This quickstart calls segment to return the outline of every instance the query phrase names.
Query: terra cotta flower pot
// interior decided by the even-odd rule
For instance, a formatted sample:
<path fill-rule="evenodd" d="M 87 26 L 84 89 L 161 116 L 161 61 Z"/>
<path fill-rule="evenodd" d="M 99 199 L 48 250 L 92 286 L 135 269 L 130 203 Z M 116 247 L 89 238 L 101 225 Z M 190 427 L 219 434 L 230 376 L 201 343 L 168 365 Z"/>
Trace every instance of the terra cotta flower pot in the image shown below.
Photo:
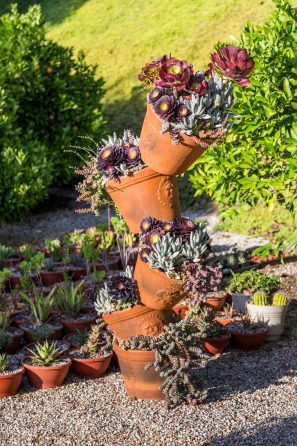
<path fill-rule="evenodd" d="M 162 310 L 167 308 L 171 308 L 179 302 L 184 299 L 187 293 L 183 288 L 180 281 L 175 279 L 169 278 L 164 272 L 150 268 L 148 263 L 142 261 L 140 257 L 138 257 L 134 273 L 134 279 L 136 280 L 140 296 L 141 302 L 150 308 Z"/>
<path fill-rule="evenodd" d="M 93 378 L 97 378 L 101 377 L 105 373 L 109 366 L 112 357 L 112 353 L 108 356 L 104 357 L 92 358 L 81 358 L 73 356 L 72 357 L 70 352 L 71 361 L 72 359 L 71 370 L 80 375 Z"/>
<path fill-rule="evenodd" d="M 71 363 L 71 359 L 67 358 L 63 363 L 55 365 L 49 366 L 37 366 L 27 363 L 26 364 L 26 357 L 23 364 L 30 384 L 37 388 L 53 388 L 58 387 L 62 385 L 68 373 Z"/>
<path fill-rule="evenodd" d="M 0 375 L 0 398 L 10 396 L 12 396 L 16 394 L 20 386 L 22 378 L 23 375 L 25 370 L 22 366 L 21 370 L 15 373 L 8 374 L 4 375 Z"/>
<path fill-rule="evenodd" d="M 143 305 L 135 305 L 134 307 L 111 313 L 107 313 L 103 315 L 103 318 L 115 335 L 117 337 L 124 340 L 136 335 L 155 336 L 159 335 L 163 330 L 163 326 L 171 322 L 173 318 L 170 310 L 155 310 Z"/>
<path fill-rule="evenodd" d="M 202 155 L 205 150 L 191 137 L 183 133 L 179 133 L 180 137 L 180 143 L 173 145 L 171 139 L 169 132 L 162 134 L 160 133 L 162 124 L 161 120 L 156 114 L 149 103 L 147 109 L 142 128 L 139 144 L 142 159 L 149 167 L 157 172 L 167 175 L 179 175 L 185 172 L 194 162 L 198 158 Z"/>
<path fill-rule="evenodd" d="M 207 351 L 212 355 L 221 354 L 225 349 L 229 343 L 230 337 L 230 333 L 225 335 L 218 338 L 206 338 L 204 341 L 204 346 Z"/>
<path fill-rule="evenodd" d="M 250 351 L 248 350 L 256 350 L 260 347 L 264 340 L 266 336 L 268 330 L 264 331 L 255 333 L 243 333 L 234 331 L 230 328 L 231 338 L 231 345 L 239 349 Z"/>
<path fill-rule="evenodd" d="M 136 172 L 131 176 L 122 177 L 119 182 L 111 180 L 106 183 L 105 188 L 119 210 L 130 229 L 132 233 L 138 233 L 140 224 L 143 218 L 149 216 L 154 217 L 163 221 L 167 220 L 171 221 L 180 216 L 180 207 L 178 189 L 175 177 L 158 173 L 149 168 L 145 168 Z"/>
<path fill-rule="evenodd" d="M 135 397 L 141 399 L 157 400 L 164 399 L 164 395 L 160 387 L 164 380 L 155 370 L 153 366 L 146 370 L 145 366 L 155 360 L 155 355 L 153 351 L 137 350 L 125 350 L 119 347 L 118 343 L 114 342 L 113 347 L 117 355 L 127 394 L 131 397 Z"/>

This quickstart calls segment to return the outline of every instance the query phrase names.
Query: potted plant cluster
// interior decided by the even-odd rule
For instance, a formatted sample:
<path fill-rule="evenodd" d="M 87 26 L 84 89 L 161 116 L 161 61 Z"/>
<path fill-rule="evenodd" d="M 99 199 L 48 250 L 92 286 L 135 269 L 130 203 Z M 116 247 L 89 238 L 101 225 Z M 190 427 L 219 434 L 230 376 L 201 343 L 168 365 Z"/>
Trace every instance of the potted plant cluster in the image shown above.
<path fill-rule="evenodd" d="M 288 306 L 288 302 L 286 296 L 281 292 L 277 292 L 273 295 L 263 291 L 259 291 L 254 293 L 252 299 L 248 301 L 247 306 L 247 311 L 251 318 L 254 320 L 267 322 L 268 329 L 266 339 L 271 341 L 278 340 L 282 334 L 284 330 L 284 324 Z"/>
<path fill-rule="evenodd" d="M 76 172 L 85 179 L 78 185 L 79 201 L 88 201 L 91 210 L 98 214 L 100 205 L 105 204 L 113 207 L 111 198 L 127 223 L 132 233 L 138 233 L 140 221 L 149 213 L 163 219 L 172 219 L 175 215 L 180 213 L 179 197 L 175 178 L 159 174 L 146 167 L 141 158 L 138 143 L 138 138 L 129 131 L 125 131 L 121 139 L 114 134 L 99 144 L 95 143 L 95 150 L 91 148 L 83 149 L 88 151 L 88 158 L 84 167 Z"/>
<path fill-rule="evenodd" d="M 221 354 L 229 344 L 230 336 L 231 336 L 228 330 L 217 321 L 214 318 L 212 310 L 206 307 L 201 310 L 198 321 L 200 327 L 201 333 L 201 339 L 203 340 L 203 344 L 206 351 L 213 355 Z"/>
<path fill-rule="evenodd" d="M 232 121 L 232 115 L 231 110 L 234 103 L 233 90 L 233 81 L 245 88 L 249 83 L 249 78 L 253 70 L 254 62 L 247 51 L 231 45 L 223 45 L 211 55 L 211 62 L 207 70 L 195 72 L 192 66 L 188 61 L 165 55 L 148 63 L 143 67 L 139 76 L 140 81 L 153 86 L 147 97 L 147 110 L 143 125 L 139 144 L 143 161 L 151 168 L 158 172 L 168 175 L 178 175 L 184 173 L 197 158 L 202 155 L 206 148 L 214 142 L 224 137 Z"/>
<path fill-rule="evenodd" d="M 231 344 L 235 347 L 245 350 L 255 350 L 259 348 L 263 342 L 267 334 L 267 322 L 261 321 L 253 321 L 248 314 L 244 314 L 240 316 L 240 320 L 228 324 L 228 330 L 231 334 Z"/>

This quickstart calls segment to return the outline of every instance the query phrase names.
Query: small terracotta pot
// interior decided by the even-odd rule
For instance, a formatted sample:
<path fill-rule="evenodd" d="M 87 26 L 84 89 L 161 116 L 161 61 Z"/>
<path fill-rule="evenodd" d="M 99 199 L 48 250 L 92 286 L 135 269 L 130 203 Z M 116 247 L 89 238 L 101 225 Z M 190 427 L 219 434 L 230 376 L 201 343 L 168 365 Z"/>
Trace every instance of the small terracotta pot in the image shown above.
<path fill-rule="evenodd" d="M 8 281 L 11 288 L 15 288 L 20 287 L 21 283 L 21 276 L 17 274 L 13 274 L 13 275 L 9 277 Z M 38 275 L 34 274 L 31 274 L 29 278 L 30 282 L 36 285 L 40 285 Z"/>
<path fill-rule="evenodd" d="M 108 193 L 116 205 L 130 229 L 132 233 L 138 233 L 140 224 L 143 218 L 149 216 L 154 217 L 163 221 L 167 220 L 171 221 L 180 216 L 180 207 L 178 189 L 175 177 L 162 175 L 148 168 L 145 168 L 136 172 L 131 176 L 122 177 L 119 182 L 111 180 L 106 183 L 105 188 Z"/>
<path fill-rule="evenodd" d="M 20 327 L 24 332 L 25 334 L 25 338 L 28 343 L 35 343 L 36 341 L 36 339 L 33 334 L 29 327 L 26 326 L 21 324 Z M 47 339 L 52 340 L 56 340 L 60 338 L 61 336 L 62 331 L 63 327 L 62 324 L 55 324 L 58 326 L 54 328 L 53 329 L 51 333 Z"/>
<path fill-rule="evenodd" d="M 70 333 L 66 335 L 62 338 L 63 343 L 64 341 L 69 344 L 72 349 L 80 349 L 81 345 L 73 343 L 72 341 L 71 343 L 70 337 L 75 335 L 75 333 Z"/>
<path fill-rule="evenodd" d="M 12 396 L 16 394 L 19 388 L 21 383 L 22 377 L 25 371 L 24 367 L 22 367 L 22 369 L 18 372 L 6 375 L 0 375 L 0 398 L 10 396 Z"/>
<path fill-rule="evenodd" d="M 225 336 L 221 336 L 220 338 L 206 338 L 204 341 L 204 348 L 212 355 L 214 355 L 221 354 L 225 349 L 229 343 L 230 338 L 230 334 L 226 334 Z"/>
<path fill-rule="evenodd" d="M 81 280 L 86 276 L 87 272 L 86 268 L 84 267 L 70 267 L 68 268 L 67 269 L 67 273 L 70 277 L 72 281 L 77 281 Z"/>
<path fill-rule="evenodd" d="M 176 315 L 181 316 L 182 319 L 184 319 L 188 310 L 188 306 L 184 305 L 175 305 L 172 309 L 172 310 Z"/>
<path fill-rule="evenodd" d="M 63 326 L 64 331 L 66 334 L 75 332 L 76 330 L 80 330 L 86 328 L 90 328 L 95 322 L 97 318 L 97 314 L 94 314 L 93 316 L 88 319 L 60 319 L 61 322 Z"/>
<path fill-rule="evenodd" d="M 18 332 L 15 333 L 11 335 L 11 339 L 5 350 L 7 354 L 13 354 L 17 351 L 24 336 L 24 331 L 21 329 L 19 329 Z"/>
<path fill-rule="evenodd" d="M 57 283 L 59 283 L 63 281 L 64 279 L 63 272 L 61 271 L 41 271 L 40 274 L 43 286 L 51 286 Z"/>
<path fill-rule="evenodd" d="M 18 256 L 16 257 L 5 259 L 3 261 L 4 265 L 9 268 L 14 267 L 20 264 L 24 259 L 24 257 L 22 256 Z"/>
<path fill-rule="evenodd" d="M 206 296 L 206 305 L 212 308 L 213 310 L 218 311 L 224 306 L 226 299 L 226 297 L 227 293 L 223 291 L 221 292 L 211 293 L 213 296 Z M 215 296 L 216 295 L 217 293 L 217 296 Z"/>
<path fill-rule="evenodd" d="M 186 297 L 186 292 L 183 288 L 179 280 L 169 278 L 165 273 L 158 270 L 150 268 L 148 263 L 142 261 L 140 257 L 138 258 L 134 272 L 134 279 L 136 280 L 141 301 L 145 305 L 151 308 L 160 310 L 164 309 L 171 308 Z"/>
<path fill-rule="evenodd" d="M 160 388 L 160 387 L 164 381 L 152 366 L 149 370 L 145 370 L 145 366 L 155 360 L 155 355 L 153 351 L 137 350 L 124 350 L 120 348 L 117 342 L 114 342 L 113 347 L 118 358 L 121 372 L 123 376 L 125 386 L 128 396 L 142 399 L 157 400 L 164 399 L 164 395 Z"/>
<path fill-rule="evenodd" d="M 266 336 L 267 332 L 267 330 L 259 333 L 251 333 L 253 334 L 246 333 L 242 333 L 236 332 L 230 329 L 231 337 L 231 345 L 239 349 L 245 350 L 247 351 L 252 350 L 256 350 L 260 347 L 264 340 Z"/>
<path fill-rule="evenodd" d="M 25 357 L 23 365 L 26 370 L 27 377 L 31 385 L 39 389 L 42 388 L 53 388 L 58 387 L 62 385 L 68 373 L 71 363 L 71 359 L 67 358 L 64 360 L 68 361 L 60 365 L 46 366 L 36 366 L 26 363 L 26 359 Z"/>
<path fill-rule="evenodd" d="M 140 335 L 151 336 L 156 336 L 163 332 L 163 327 L 172 321 L 173 318 L 170 310 L 155 310 L 142 305 L 137 305 L 133 307 L 108 314 L 104 314 L 103 318 L 115 335 L 117 337 L 124 340 L 132 336 Z"/>
<path fill-rule="evenodd" d="M 72 371 L 80 375 L 93 378 L 97 378 L 101 377 L 105 373 L 109 366 L 113 354 L 112 352 L 109 356 L 101 358 L 84 358 L 72 357 L 71 354 L 69 355 L 72 361 L 71 368 Z"/>
<path fill-rule="evenodd" d="M 147 109 L 142 128 L 139 144 L 142 159 L 149 167 L 157 172 L 167 175 L 179 175 L 185 172 L 194 162 L 198 158 L 204 153 L 205 149 L 198 145 L 193 138 L 183 133 L 179 133 L 180 137 L 180 141 L 177 145 L 172 144 L 171 138 L 169 132 L 161 134 L 162 121 L 156 114 L 149 103 Z"/>
<path fill-rule="evenodd" d="M 226 326 L 231 323 L 234 322 L 234 319 L 230 318 L 227 319 L 227 318 L 220 317 L 220 315 L 214 317 L 214 321 L 217 321 L 220 325 L 225 326 Z"/>

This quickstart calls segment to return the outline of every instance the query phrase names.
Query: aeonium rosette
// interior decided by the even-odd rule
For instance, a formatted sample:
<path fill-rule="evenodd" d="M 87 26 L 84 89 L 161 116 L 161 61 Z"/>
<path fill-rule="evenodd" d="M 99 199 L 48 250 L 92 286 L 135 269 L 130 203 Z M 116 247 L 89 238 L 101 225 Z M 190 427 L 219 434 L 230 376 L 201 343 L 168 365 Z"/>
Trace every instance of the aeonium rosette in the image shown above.
<path fill-rule="evenodd" d="M 165 55 L 147 64 L 143 67 L 138 79 L 148 85 L 154 84 L 154 88 L 149 92 L 147 100 L 162 123 L 161 133 L 170 132 L 172 143 L 177 144 L 180 139 L 181 133 L 191 136 L 203 147 L 207 147 L 212 143 L 225 136 L 234 116 L 231 112 L 234 103 L 233 88 L 233 83 L 245 87 L 249 85 L 249 79 L 253 70 L 254 62 L 247 50 L 230 45 L 223 45 L 211 55 L 211 62 L 208 70 L 195 72 L 192 65 L 188 61 Z"/>
<path fill-rule="evenodd" d="M 163 272 L 169 277 L 181 280 L 184 287 L 188 294 L 188 298 L 191 303 L 197 303 L 204 301 L 208 292 L 217 290 L 221 282 L 222 276 L 222 267 L 211 253 L 210 242 L 205 223 L 196 222 L 186 217 L 180 217 L 173 221 L 163 222 L 151 217 L 147 217 L 141 222 L 140 229 L 140 233 L 139 254 L 141 261 L 146 262 L 150 268 L 159 270 Z"/>

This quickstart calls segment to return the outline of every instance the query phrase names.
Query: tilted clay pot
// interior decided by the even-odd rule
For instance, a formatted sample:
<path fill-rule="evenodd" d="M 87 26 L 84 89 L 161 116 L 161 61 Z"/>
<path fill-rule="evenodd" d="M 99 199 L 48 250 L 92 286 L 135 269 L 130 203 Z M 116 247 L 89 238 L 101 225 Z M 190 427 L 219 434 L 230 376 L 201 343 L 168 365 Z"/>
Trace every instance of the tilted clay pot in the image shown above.
<path fill-rule="evenodd" d="M 143 218 L 149 216 L 154 217 L 163 221 L 167 220 L 171 221 L 180 216 L 180 207 L 178 190 L 175 176 L 162 175 L 148 168 L 144 168 L 130 176 L 122 177 L 119 182 L 111 180 L 106 183 L 105 188 L 119 210 L 130 229 L 132 233 L 138 233 L 140 224 Z"/>
<path fill-rule="evenodd" d="M 163 327 L 173 320 L 172 314 L 170 310 L 155 310 L 142 305 L 137 305 L 131 308 L 107 314 L 103 314 L 103 318 L 115 335 L 117 337 L 124 340 L 136 335 L 155 336 L 159 335 L 163 331 Z"/>
<path fill-rule="evenodd" d="M 213 310 L 217 311 L 221 310 L 225 303 L 227 294 L 225 291 L 219 291 L 215 292 L 212 292 L 207 294 L 206 297 L 206 305 L 212 308 Z"/>
<path fill-rule="evenodd" d="M 169 278 L 165 273 L 158 270 L 150 268 L 148 263 L 142 261 L 140 257 L 138 257 L 134 273 L 134 279 L 136 280 L 141 301 L 145 305 L 151 308 L 159 310 L 163 310 L 167 308 L 171 308 L 186 297 L 186 292 L 183 288 L 180 280 Z"/>
<path fill-rule="evenodd" d="M 180 142 L 176 145 L 172 143 L 169 131 L 163 134 L 160 133 L 162 124 L 161 120 L 156 114 L 150 104 L 148 104 L 140 137 L 139 145 L 142 159 L 149 167 L 157 172 L 167 175 L 179 175 L 185 172 L 194 162 L 198 158 L 202 155 L 205 149 L 198 145 L 193 138 L 183 133 L 179 133 L 180 137 Z"/>
<path fill-rule="evenodd" d="M 26 373 L 30 384 L 37 388 L 53 388 L 58 387 L 62 385 L 68 373 L 71 363 L 71 359 L 67 358 L 64 362 L 56 365 L 48 366 L 37 366 L 27 363 L 28 359 L 25 357 L 23 365 L 26 370 Z"/>
<path fill-rule="evenodd" d="M 243 333 L 237 332 L 231 329 L 230 328 L 231 338 L 231 345 L 239 349 L 245 350 L 248 351 L 252 350 L 256 350 L 260 347 L 264 340 L 267 334 L 267 329 L 264 331 L 256 333 Z"/>
<path fill-rule="evenodd" d="M 25 370 L 22 366 L 21 370 L 15 373 L 0 375 L 0 398 L 10 396 L 12 396 L 16 394 L 20 386 L 22 378 L 23 375 Z"/>
<path fill-rule="evenodd" d="M 145 371 L 145 366 L 155 360 L 155 355 L 153 351 L 137 350 L 125 350 L 119 347 L 118 343 L 114 342 L 113 347 L 118 359 L 120 367 L 127 393 L 130 397 L 134 397 L 142 399 L 157 400 L 164 399 L 164 395 L 160 388 L 160 387 L 164 380 L 155 370 L 153 366 Z"/>
<path fill-rule="evenodd" d="M 230 338 L 230 334 L 227 334 L 217 338 L 205 338 L 204 343 L 204 348 L 212 355 L 214 355 L 221 354 L 225 349 L 228 346 Z"/>

